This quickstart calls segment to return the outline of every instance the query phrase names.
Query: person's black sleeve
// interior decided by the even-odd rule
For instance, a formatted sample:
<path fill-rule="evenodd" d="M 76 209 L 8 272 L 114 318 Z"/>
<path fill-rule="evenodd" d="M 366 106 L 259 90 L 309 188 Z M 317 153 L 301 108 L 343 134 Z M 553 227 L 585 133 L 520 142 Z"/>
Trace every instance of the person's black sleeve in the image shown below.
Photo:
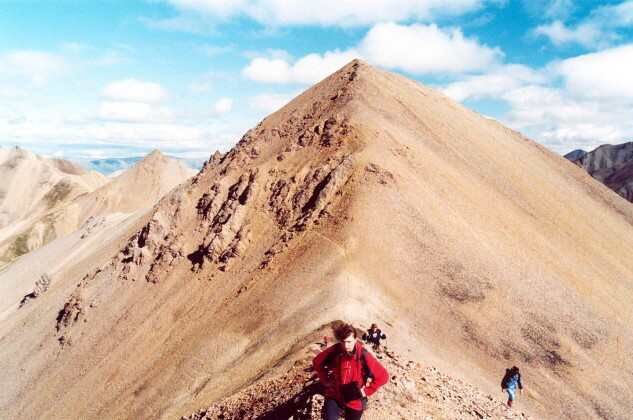
<path fill-rule="evenodd" d="M 523 388 L 521 380 L 521 376 L 519 373 L 518 379 L 518 383 L 519 389 L 521 389 L 522 391 Z"/>

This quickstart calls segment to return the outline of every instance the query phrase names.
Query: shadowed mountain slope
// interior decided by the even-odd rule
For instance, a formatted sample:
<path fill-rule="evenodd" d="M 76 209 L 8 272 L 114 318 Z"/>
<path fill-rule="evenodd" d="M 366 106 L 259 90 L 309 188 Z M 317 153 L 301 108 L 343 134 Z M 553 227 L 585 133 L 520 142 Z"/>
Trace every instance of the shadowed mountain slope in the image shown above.
<path fill-rule="evenodd" d="M 564 156 L 584 169 L 593 177 L 629 201 L 633 203 L 633 142 L 630 142 L 617 145 L 603 145 L 590 152 L 577 153 L 571 152 Z"/>

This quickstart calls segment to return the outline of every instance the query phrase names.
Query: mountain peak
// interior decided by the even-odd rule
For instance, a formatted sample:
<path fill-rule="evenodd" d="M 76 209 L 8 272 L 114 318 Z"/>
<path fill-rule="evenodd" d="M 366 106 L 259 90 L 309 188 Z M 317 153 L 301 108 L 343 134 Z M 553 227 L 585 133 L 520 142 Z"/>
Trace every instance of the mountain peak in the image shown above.
<path fill-rule="evenodd" d="M 8 149 L 8 154 L 9 158 L 27 159 L 35 159 L 39 156 L 38 155 L 17 145 L 14 146 Z"/>
<path fill-rule="evenodd" d="M 135 179 L 140 176 L 143 177 L 148 173 L 152 173 L 161 178 L 170 173 L 174 175 L 178 174 L 180 180 L 194 175 L 197 172 L 179 159 L 165 155 L 157 149 L 156 149 L 115 177 L 114 179 L 126 183 L 130 181 L 122 181 L 130 178 Z"/>
<path fill-rule="evenodd" d="M 354 149 L 372 143 L 379 148 L 383 148 L 388 144 L 379 140 L 375 135 L 360 135 L 359 130 L 385 131 L 375 122 L 384 119 L 390 122 L 402 119 L 409 125 L 417 125 L 423 117 L 438 122 L 453 114 L 450 125 L 459 125 L 459 119 L 465 119 L 477 124 L 483 121 L 482 117 L 453 102 L 442 94 L 405 77 L 376 68 L 358 59 L 354 59 L 293 99 L 283 107 L 265 118 L 255 127 L 247 132 L 232 150 L 222 160 L 231 161 L 233 156 L 244 153 L 251 158 L 273 156 L 282 160 L 287 153 L 315 146 L 321 155 L 339 158 L 341 154 L 351 154 Z M 421 125 L 428 132 L 436 127 Z M 446 124 L 439 124 L 439 128 L 446 128 Z M 445 141 L 454 139 L 448 135 Z M 313 155 L 315 162 L 320 157 Z M 209 172 L 209 166 L 202 171 Z M 492 124 L 485 121 L 484 126 Z"/>
<path fill-rule="evenodd" d="M 538 401 L 522 400 L 542 418 L 628 417 L 633 379 L 619 372 L 633 370 L 633 361 L 621 356 L 620 349 L 633 347 L 630 336 L 633 265 L 629 255 L 633 242 L 633 208 L 594 182 L 559 156 L 494 121 L 490 121 L 418 83 L 355 60 L 300 95 L 252 129 L 222 159 L 214 158 L 198 175 L 166 196 L 129 231 L 111 243 L 122 244 L 117 254 L 83 278 L 58 276 L 68 294 L 56 293 L 56 305 L 41 305 L 37 330 L 21 328 L 29 313 L 11 318 L 15 327 L 5 339 L 9 381 L 0 383 L 8 392 L 12 416 L 35 417 L 42 406 L 52 414 L 71 407 L 74 417 L 85 418 L 96 412 L 118 417 L 179 418 L 196 406 L 207 405 L 272 371 L 304 337 L 334 319 L 344 319 L 359 327 L 375 321 L 384 327 L 394 350 L 411 358 L 435 362 L 466 379 L 495 390 L 504 368 L 516 364 L 529 373 L 532 395 L 549 395 Z M 31 360 L 44 360 L 60 353 L 57 370 L 38 371 Z M 26 345 L 33 345 L 40 358 L 20 358 Z M 97 390 L 89 395 L 63 392 L 69 386 Z M 54 329 L 49 320 L 61 313 L 69 315 Z M 37 351 L 42 334 L 49 327 L 51 338 Z M 43 384 L 40 392 L 24 393 L 31 384 Z M 620 398 L 612 398 L 603 389 L 616 389 Z M 223 334 L 207 333 L 219 324 Z M 129 197 L 138 194 L 126 186 Z"/>
<path fill-rule="evenodd" d="M 163 153 L 161 153 L 159 149 L 154 149 L 141 160 L 145 161 L 149 161 L 158 159 L 162 159 L 166 157 Z"/>
<path fill-rule="evenodd" d="M 154 149 L 148 154 L 128 169 L 128 171 L 140 168 L 144 168 L 146 169 L 164 165 L 170 158 L 161 153 L 158 149 Z"/>
<path fill-rule="evenodd" d="M 576 149 L 564 155 L 565 158 L 573 162 L 583 157 L 588 154 L 585 150 L 581 149 Z"/>

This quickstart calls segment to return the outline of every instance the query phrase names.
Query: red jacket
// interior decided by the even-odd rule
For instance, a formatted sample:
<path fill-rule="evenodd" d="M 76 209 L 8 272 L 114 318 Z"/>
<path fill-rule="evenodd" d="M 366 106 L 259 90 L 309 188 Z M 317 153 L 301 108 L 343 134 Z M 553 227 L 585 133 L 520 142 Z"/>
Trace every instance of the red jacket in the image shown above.
<path fill-rule="evenodd" d="M 336 346 L 342 346 L 342 343 L 338 343 L 326 349 L 317 355 L 313 361 L 313 365 L 321 383 L 326 387 L 325 397 L 335 398 L 342 407 L 345 404 L 340 387 L 345 384 L 356 382 L 360 388 L 364 385 L 363 378 L 361 357 L 363 357 L 363 345 L 358 341 L 355 346 L 354 351 L 351 355 L 343 350 L 338 350 Z M 364 356 L 372 378 L 370 385 L 365 387 L 365 394 L 369 396 L 376 392 L 380 387 L 388 382 L 389 376 L 387 371 L 370 352 L 366 351 Z M 333 359 L 332 374 L 328 378 L 328 373 L 323 364 L 334 350 L 340 353 Z M 362 410 L 362 400 L 353 400 L 346 403 L 347 407 L 357 410 Z"/>

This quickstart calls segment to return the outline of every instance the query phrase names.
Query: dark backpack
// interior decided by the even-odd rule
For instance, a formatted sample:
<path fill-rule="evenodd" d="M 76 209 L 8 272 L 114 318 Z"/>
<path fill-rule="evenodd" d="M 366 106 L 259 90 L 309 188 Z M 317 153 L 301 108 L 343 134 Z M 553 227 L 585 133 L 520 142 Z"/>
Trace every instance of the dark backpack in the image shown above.
<path fill-rule="evenodd" d="M 367 330 L 363 335 L 362 338 L 364 342 L 375 344 L 379 344 L 381 339 L 386 339 L 386 335 L 379 329 L 377 329 L 372 333 L 371 329 Z M 373 336 L 374 334 L 378 335 L 374 338 Z"/>
<path fill-rule="evenodd" d="M 516 372 L 511 369 L 506 369 L 506 372 L 501 382 L 501 387 L 506 390 L 508 386 L 511 381 L 515 375 L 518 375 L 519 377 L 518 381 L 520 382 L 520 376 L 519 372 Z"/>

